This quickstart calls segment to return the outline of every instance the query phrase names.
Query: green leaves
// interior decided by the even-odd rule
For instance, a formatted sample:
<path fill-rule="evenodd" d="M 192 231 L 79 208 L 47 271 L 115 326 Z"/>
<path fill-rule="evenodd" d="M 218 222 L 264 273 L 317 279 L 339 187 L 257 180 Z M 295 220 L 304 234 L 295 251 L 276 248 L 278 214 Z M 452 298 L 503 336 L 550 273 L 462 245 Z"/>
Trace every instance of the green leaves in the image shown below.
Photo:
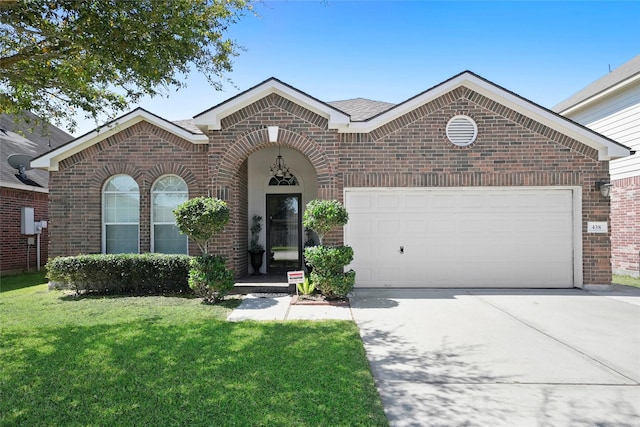
<path fill-rule="evenodd" d="M 176 220 L 176 224 L 181 233 L 186 234 L 196 242 L 204 254 L 208 253 L 207 243 L 214 234 L 222 230 L 229 220 L 229 211 L 225 202 L 216 198 L 203 197 L 199 197 L 188 200 L 177 207 L 173 212 Z"/>
<path fill-rule="evenodd" d="M 0 2 L 0 113 L 17 113 L 28 111 L 56 124 L 69 123 L 71 131 L 75 126 L 74 118 L 79 109 L 95 119 L 104 113 L 111 118 L 145 95 L 153 96 L 166 93 L 169 88 L 184 86 L 183 79 L 194 68 L 205 75 L 215 89 L 221 89 L 223 75 L 231 70 L 231 61 L 241 48 L 226 35 L 227 29 L 252 7 L 250 2 L 242 0 L 179 0 L 165 1 L 149 0 L 123 1 L 101 0 L 82 1 L 70 0 Z"/>
<path fill-rule="evenodd" d="M 233 276 L 233 271 L 226 268 L 224 258 L 219 256 L 206 255 L 202 256 L 191 258 L 188 283 L 191 289 L 208 304 L 214 304 L 221 301 L 224 297 L 233 287 L 235 283 Z"/>
<path fill-rule="evenodd" d="M 322 200 L 316 199 L 308 203 L 304 213 L 303 223 L 305 227 L 310 229 L 317 233 L 321 244 L 324 236 L 334 228 L 338 226 L 344 226 L 348 221 L 348 213 L 342 204 L 337 200 Z"/>

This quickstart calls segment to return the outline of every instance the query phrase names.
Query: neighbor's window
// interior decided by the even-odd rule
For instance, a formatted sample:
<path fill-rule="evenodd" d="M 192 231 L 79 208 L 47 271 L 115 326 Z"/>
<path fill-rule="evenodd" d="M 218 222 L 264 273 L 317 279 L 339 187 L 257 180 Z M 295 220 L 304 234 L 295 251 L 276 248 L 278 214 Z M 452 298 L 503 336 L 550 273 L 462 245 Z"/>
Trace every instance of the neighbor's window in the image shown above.
<path fill-rule="evenodd" d="M 188 199 L 188 187 L 184 180 L 177 176 L 173 175 L 168 175 L 160 178 L 155 182 L 152 188 L 152 252 L 172 254 L 188 254 L 188 243 L 186 234 L 180 234 L 175 222 L 175 218 L 173 211 L 177 206 Z"/>
<path fill-rule="evenodd" d="M 109 179 L 103 189 L 103 253 L 139 253 L 139 204 L 140 199 L 139 188 L 135 180 L 127 175 L 116 175 Z"/>

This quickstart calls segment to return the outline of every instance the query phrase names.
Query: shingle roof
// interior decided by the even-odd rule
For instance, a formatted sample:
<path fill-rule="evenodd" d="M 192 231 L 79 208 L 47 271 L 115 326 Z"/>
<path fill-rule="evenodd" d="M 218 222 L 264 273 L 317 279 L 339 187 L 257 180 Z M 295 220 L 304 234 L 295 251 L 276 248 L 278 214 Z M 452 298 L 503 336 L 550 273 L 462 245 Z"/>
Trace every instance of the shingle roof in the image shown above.
<path fill-rule="evenodd" d="M 392 108 L 397 104 L 378 101 L 362 98 L 355 98 L 355 99 L 327 102 L 325 103 L 337 109 L 350 116 L 352 121 L 364 121 Z M 193 133 L 203 133 L 195 124 L 195 121 L 192 119 L 186 119 L 171 122 Z"/>
<path fill-rule="evenodd" d="M 326 103 L 350 115 L 352 121 L 363 121 L 375 116 L 395 106 L 395 104 L 362 98 L 353 99 L 329 102 Z"/>
<path fill-rule="evenodd" d="M 640 54 L 634 58 L 584 88 L 570 97 L 553 107 L 551 110 L 560 113 L 598 94 L 640 73 Z"/>
<path fill-rule="evenodd" d="M 44 130 L 32 122 L 38 118 L 29 112 L 26 117 L 32 121 L 30 125 L 14 121 L 14 116 L 0 113 L 0 182 L 19 185 L 25 183 L 16 177 L 17 171 L 8 164 L 7 159 L 11 154 L 25 154 L 33 158 L 61 145 L 74 138 L 57 127 L 50 125 L 46 126 Z M 28 178 L 43 188 L 48 188 L 48 172 L 40 169 L 33 169 L 25 172 Z M 36 126 L 31 133 L 25 129 L 30 126 Z M 23 136 L 17 132 L 22 130 Z"/>
<path fill-rule="evenodd" d="M 185 120 L 180 120 L 172 121 L 172 123 L 192 133 L 199 134 L 203 134 L 203 133 L 195 124 L 194 120 L 192 119 L 183 119 Z"/>

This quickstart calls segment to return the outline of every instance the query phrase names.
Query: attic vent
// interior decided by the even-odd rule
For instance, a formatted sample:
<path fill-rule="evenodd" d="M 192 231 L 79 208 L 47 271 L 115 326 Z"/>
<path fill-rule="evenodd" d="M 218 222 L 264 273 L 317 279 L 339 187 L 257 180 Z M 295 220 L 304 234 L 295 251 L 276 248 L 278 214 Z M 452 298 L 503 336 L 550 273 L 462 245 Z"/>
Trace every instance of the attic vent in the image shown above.
<path fill-rule="evenodd" d="M 477 136 L 477 126 L 473 119 L 465 115 L 457 115 L 450 119 L 446 127 L 446 134 L 448 139 L 454 144 L 458 146 L 466 146 L 472 144 L 475 140 Z"/>

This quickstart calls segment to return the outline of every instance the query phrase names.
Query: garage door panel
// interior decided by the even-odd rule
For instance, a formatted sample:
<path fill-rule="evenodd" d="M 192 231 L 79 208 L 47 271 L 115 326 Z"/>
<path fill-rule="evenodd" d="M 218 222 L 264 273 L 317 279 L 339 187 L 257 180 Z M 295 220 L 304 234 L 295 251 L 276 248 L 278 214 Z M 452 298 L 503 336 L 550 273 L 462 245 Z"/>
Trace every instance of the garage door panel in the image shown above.
<path fill-rule="evenodd" d="M 443 287 L 461 286 L 520 287 L 573 287 L 573 228 L 573 191 L 569 189 L 531 189 L 495 188 L 489 189 L 393 189 L 366 190 L 346 189 L 345 203 L 351 219 L 345 228 L 345 242 L 354 248 L 355 258 L 350 267 L 357 271 L 356 286 Z M 404 254 L 400 254 L 400 246 L 404 246 Z"/>

